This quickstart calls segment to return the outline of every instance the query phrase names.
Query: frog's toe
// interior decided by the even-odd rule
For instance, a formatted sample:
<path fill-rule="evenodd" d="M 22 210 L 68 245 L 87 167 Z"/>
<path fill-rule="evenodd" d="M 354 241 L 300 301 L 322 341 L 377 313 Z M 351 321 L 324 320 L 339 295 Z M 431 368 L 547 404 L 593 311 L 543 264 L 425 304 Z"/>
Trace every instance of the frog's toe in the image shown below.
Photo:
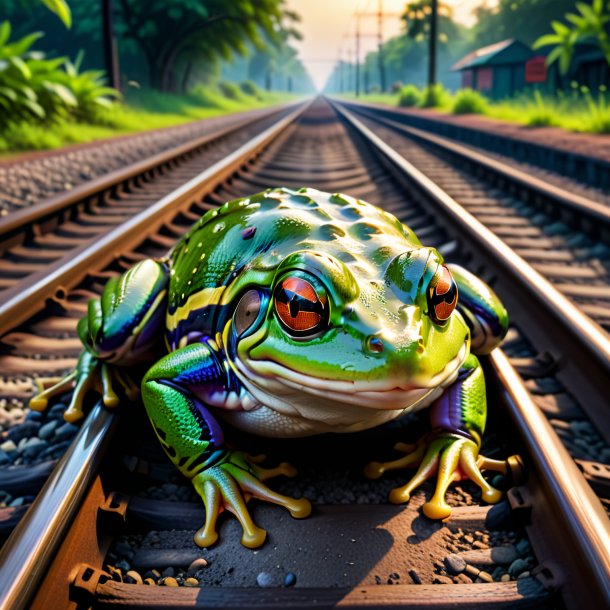
<path fill-rule="evenodd" d="M 29 402 L 30 409 L 37 411 L 44 411 L 48 406 L 50 399 L 67 391 L 71 388 L 76 377 L 76 371 L 73 372 L 62 378 L 41 378 L 36 380 L 36 386 L 39 391 L 38 394 L 31 398 Z"/>
<path fill-rule="evenodd" d="M 394 448 L 407 454 L 406 455 L 393 461 L 385 462 L 371 462 L 364 467 L 364 476 L 370 479 L 378 479 L 387 471 L 402 469 L 417 465 L 421 462 L 425 448 L 424 444 L 414 445 L 408 445 L 404 443 L 397 443 Z M 400 500 L 396 503 L 402 502 L 407 500 Z"/>
<path fill-rule="evenodd" d="M 282 475 L 291 478 L 295 477 L 297 473 L 297 469 L 289 463 L 283 462 L 277 466 L 272 468 L 264 468 L 254 464 L 250 467 L 252 471 L 260 481 L 264 481 L 274 477 Z"/>
<path fill-rule="evenodd" d="M 279 505 L 287 509 L 294 518 L 306 518 L 310 514 L 312 509 L 311 504 L 307 499 L 303 498 L 297 499 L 286 496 L 273 491 L 252 474 L 238 468 L 233 465 L 227 464 L 222 467 L 229 471 L 239 483 L 242 490 L 251 496 L 261 500 Z M 281 468 L 281 464 L 276 468 Z"/>
<path fill-rule="evenodd" d="M 201 547 L 207 547 L 213 545 L 218 539 L 218 534 L 216 530 L 216 522 L 221 509 L 221 494 L 219 489 L 212 481 L 208 480 L 199 483 L 196 477 L 193 481 L 195 488 L 203 500 L 205 508 L 206 518 L 204 526 L 196 532 L 194 539 L 195 543 Z"/>
<path fill-rule="evenodd" d="M 477 447 L 472 441 L 467 441 L 462 450 L 460 456 L 460 466 L 465 475 L 481 488 L 483 500 L 491 504 L 497 503 L 501 498 L 502 492 L 491 486 L 482 476 L 481 471 L 486 465 L 488 466 L 492 461 L 482 456 L 480 461 L 477 457 L 478 451 Z M 494 460 L 495 465 L 499 466 L 499 462 Z M 507 467 L 505 462 L 504 472 L 506 472 Z M 493 470 L 496 468 L 487 468 Z"/>

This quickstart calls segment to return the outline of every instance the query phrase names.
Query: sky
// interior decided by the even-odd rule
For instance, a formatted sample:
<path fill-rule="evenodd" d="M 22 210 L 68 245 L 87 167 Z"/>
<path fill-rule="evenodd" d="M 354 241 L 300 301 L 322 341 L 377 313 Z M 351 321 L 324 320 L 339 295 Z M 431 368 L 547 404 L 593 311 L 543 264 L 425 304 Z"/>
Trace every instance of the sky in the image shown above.
<path fill-rule="evenodd" d="M 303 36 L 303 41 L 292 41 L 292 45 L 298 49 L 300 56 L 312 77 L 317 88 L 322 89 L 340 55 L 344 61 L 355 60 L 354 52 L 355 44 L 355 20 L 353 16 L 355 12 L 376 13 L 379 0 L 286 0 L 286 7 L 300 14 L 302 19 L 299 28 Z M 393 14 L 383 20 L 383 28 L 384 40 L 400 33 L 402 25 L 399 15 L 403 12 L 407 0 L 382 0 L 383 12 Z M 472 25 L 474 20 L 472 9 L 482 4 L 484 0 L 445 0 L 446 4 L 452 6 L 455 20 L 465 25 Z M 377 17 L 362 17 L 361 22 L 361 60 L 367 52 L 376 49 Z M 488 7 L 496 4 L 498 0 L 487 0 Z"/>

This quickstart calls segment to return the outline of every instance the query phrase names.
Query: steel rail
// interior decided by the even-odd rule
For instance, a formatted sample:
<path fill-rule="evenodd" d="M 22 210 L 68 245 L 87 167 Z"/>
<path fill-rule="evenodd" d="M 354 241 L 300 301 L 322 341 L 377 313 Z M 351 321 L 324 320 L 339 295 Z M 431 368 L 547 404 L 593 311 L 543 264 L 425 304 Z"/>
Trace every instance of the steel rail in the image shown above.
<path fill-rule="evenodd" d="M 273 140 L 294 122 L 308 106 L 310 102 L 299 105 L 299 107 L 244 145 L 162 198 L 154 205 L 136 215 L 117 227 L 69 253 L 44 269 L 27 277 L 24 281 L 4 291 L 0 305 L 0 337 L 26 320 L 43 307 L 45 300 L 53 296 L 59 287 L 68 288 L 84 278 L 91 269 L 98 269 L 114 260 L 119 253 L 143 241 L 147 235 L 162 225 L 169 214 L 201 197 L 202 193 L 210 191 L 232 174 Z"/>
<path fill-rule="evenodd" d="M 503 156 L 518 160 L 525 157 L 528 162 L 539 168 L 554 171 L 558 168 L 565 173 L 581 174 L 574 178 L 581 184 L 591 186 L 598 189 L 607 189 L 609 184 L 610 161 L 599 156 L 588 155 L 584 152 L 572 150 L 566 147 L 557 148 L 551 143 L 544 143 L 523 139 L 517 136 L 492 130 L 486 130 L 484 126 L 460 125 L 459 122 L 445 121 L 442 116 L 435 116 L 402 111 L 397 107 L 380 104 L 349 100 L 336 99 L 335 101 L 348 106 L 365 109 L 397 119 L 401 123 L 415 126 L 427 132 L 433 132 L 456 141 L 461 141 L 483 150 L 489 149 Z M 528 157 L 532 154 L 536 159 L 530 161 Z"/>
<path fill-rule="evenodd" d="M 76 186 L 67 192 L 52 196 L 26 208 L 11 213 L 0 222 L 0 239 L 4 241 L 3 247 L 13 237 L 24 230 L 31 231 L 34 224 L 42 222 L 84 201 L 161 167 L 195 150 L 240 130 L 256 121 L 263 120 L 296 104 L 292 103 L 272 108 L 255 117 L 251 116 L 234 124 L 219 128 L 212 132 L 156 154 L 143 160 L 92 179 Z"/>
<path fill-rule="evenodd" d="M 546 417 L 532 399 L 521 378 L 501 349 L 496 349 L 488 357 L 501 385 L 501 389 L 517 429 L 526 446 L 532 463 L 554 504 L 543 507 L 544 514 L 539 516 L 544 519 L 546 515 L 559 520 L 561 537 L 569 537 L 575 556 L 556 558 L 574 567 L 574 574 L 585 571 L 595 579 L 596 589 L 588 592 L 593 598 L 589 603 L 579 600 L 586 607 L 610 608 L 610 522 L 601 503 L 554 431 Z"/>
<path fill-rule="evenodd" d="M 107 409 L 99 402 L 88 415 L 74 441 L 51 474 L 41 491 L 0 551 L 0 610 L 20 610 L 29 606 L 29 602 L 79 508 L 86 492 L 96 473 L 119 417 Z"/>
<path fill-rule="evenodd" d="M 561 369 L 558 374 L 564 380 L 572 385 L 577 381 L 582 393 L 591 393 L 590 400 L 582 401 L 588 413 L 606 440 L 610 440 L 610 411 L 607 407 L 607 390 L 610 377 L 610 339 L 606 333 L 562 294 L 547 280 L 490 230 L 462 207 L 440 187 L 365 126 L 352 113 L 332 102 L 333 106 L 367 143 L 375 148 L 410 188 L 414 187 L 443 212 L 436 217 L 439 222 L 446 224 L 454 231 L 457 225 L 460 235 L 465 236 L 464 244 L 467 249 L 474 249 L 483 254 L 482 260 L 491 260 L 507 275 L 497 278 L 500 283 L 505 282 L 506 289 L 502 295 L 508 303 L 514 302 L 516 307 L 526 307 L 529 313 L 526 320 L 519 320 L 522 325 L 527 324 L 528 333 L 557 356 L 561 358 Z M 570 345 L 570 354 L 557 354 L 560 345 Z M 548 333 L 547 316 L 554 321 L 552 333 Z"/>
<path fill-rule="evenodd" d="M 452 141 L 447 138 L 431 134 L 421 130 L 378 115 L 372 109 L 358 106 L 357 112 L 423 143 L 432 145 L 438 149 L 449 152 L 458 157 L 497 175 L 522 188 L 576 214 L 578 218 L 584 218 L 591 222 L 590 226 L 595 230 L 610 228 L 610 208 L 606 205 L 548 183 L 525 172 Z"/>

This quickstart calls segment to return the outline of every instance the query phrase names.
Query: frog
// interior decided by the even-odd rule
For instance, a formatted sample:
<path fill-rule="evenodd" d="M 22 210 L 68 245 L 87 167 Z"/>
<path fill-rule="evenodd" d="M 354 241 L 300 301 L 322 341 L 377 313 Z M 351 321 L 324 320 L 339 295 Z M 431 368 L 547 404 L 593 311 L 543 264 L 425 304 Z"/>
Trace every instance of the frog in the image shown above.
<path fill-rule="evenodd" d="M 263 468 L 261 459 L 226 443 L 222 423 L 256 435 L 279 438 L 307 437 L 327 433 L 353 433 L 380 426 L 421 409 L 429 409 L 430 429 L 416 444 L 396 443 L 397 459 L 366 464 L 363 474 L 375 480 L 390 470 L 417 468 L 410 480 L 390 492 L 391 503 L 405 503 L 423 482 L 436 476 L 435 493 L 422 506 L 427 518 L 447 520 L 452 512 L 445 498 L 450 482 L 466 478 L 480 486 L 483 501 L 496 504 L 503 495 L 482 476 L 484 471 L 507 473 L 508 461 L 491 459 L 479 454 L 487 416 L 484 372 L 477 357 L 497 348 L 508 329 L 508 313 L 499 298 L 483 280 L 459 265 L 446 263 L 437 249 L 421 244 L 413 230 L 383 209 L 355 197 L 308 188 L 275 187 L 207 211 L 163 258 L 142 260 L 104 285 L 100 298 L 89 300 L 87 313 L 77 325 L 83 348 L 75 370 L 53 385 L 42 385 L 29 404 L 32 410 L 44 411 L 52 398 L 72 387 L 74 392 L 63 417 L 70 422 L 81 420 L 86 392 L 99 391 L 106 408 L 117 408 L 122 391 L 129 403 L 140 395 L 156 436 L 171 462 L 189 479 L 205 507 L 205 520 L 193 539 L 202 548 L 218 541 L 217 519 L 226 509 L 242 524 L 241 544 L 252 549 L 263 544 L 268 533 L 254 522 L 246 503 L 252 498 L 284 507 L 295 518 L 306 518 L 313 508 L 307 499 L 280 495 L 265 483 L 274 476 L 297 474 L 289 463 Z M 144 370 L 139 380 L 133 371 Z"/>

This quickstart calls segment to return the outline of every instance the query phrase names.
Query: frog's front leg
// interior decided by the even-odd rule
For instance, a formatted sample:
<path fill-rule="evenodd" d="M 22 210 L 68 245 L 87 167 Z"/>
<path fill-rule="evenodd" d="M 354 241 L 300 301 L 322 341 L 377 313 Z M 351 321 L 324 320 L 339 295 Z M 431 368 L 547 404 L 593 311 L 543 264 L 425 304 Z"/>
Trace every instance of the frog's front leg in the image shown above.
<path fill-rule="evenodd" d="M 294 476 L 295 470 L 287 464 L 280 464 L 277 468 L 266 470 L 254 463 L 257 458 L 250 458 L 241 452 L 227 449 L 224 443 L 222 430 L 208 409 L 197 397 L 197 391 L 206 388 L 223 392 L 229 389 L 227 373 L 211 347 L 203 342 L 187 346 L 169 354 L 150 369 L 142 382 L 142 393 L 145 406 L 158 438 L 167 454 L 183 475 L 190 479 L 205 505 L 205 524 L 195 535 L 195 543 L 202 547 L 210 546 L 217 541 L 216 521 L 220 512 L 225 508 L 237 517 L 243 527 L 242 544 L 247 547 L 255 548 L 263 544 L 267 532 L 255 525 L 246 506 L 246 500 L 253 497 L 283 506 L 296 518 L 307 517 L 311 511 L 309 500 L 289 498 L 274 492 L 260 481 L 279 474 Z"/>
<path fill-rule="evenodd" d="M 83 417 L 82 407 L 84 398 L 88 391 L 94 390 L 101 394 L 106 407 L 113 408 L 119 404 L 118 388 L 122 387 L 129 400 L 135 400 L 139 394 L 139 378 L 135 381 L 131 378 L 134 365 L 154 362 L 158 357 L 164 333 L 166 297 L 169 274 L 165 263 L 146 258 L 124 273 L 109 280 L 105 286 L 100 298 L 89 300 L 87 315 L 79 321 L 77 331 L 84 348 L 81 353 L 75 370 L 63 378 L 50 380 L 40 378 L 37 383 L 39 393 L 30 400 L 29 407 L 37 411 L 44 411 L 52 398 L 74 388 L 72 399 L 63 417 L 70 422 L 76 422 Z"/>
<path fill-rule="evenodd" d="M 408 501 L 412 492 L 426 480 L 437 474 L 437 483 L 434 495 L 423 507 L 424 515 L 434 519 L 447 519 L 452 512 L 444 498 L 450 482 L 468 477 L 481 488 L 483 499 L 489 503 L 497 503 L 501 497 L 501 492 L 489 485 L 480 472 L 485 469 L 506 472 L 507 462 L 492 460 L 478 454 L 486 419 L 486 402 L 484 376 L 478 360 L 474 355 L 470 355 L 461 367 L 457 379 L 431 407 L 432 432 L 413 446 L 396 445 L 407 454 L 396 461 L 382 463 L 374 462 L 367 465 L 364 473 L 370 478 L 378 478 L 386 471 L 420 465 L 417 472 L 407 484 L 391 491 L 389 500 L 395 503 L 403 503 Z"/>

